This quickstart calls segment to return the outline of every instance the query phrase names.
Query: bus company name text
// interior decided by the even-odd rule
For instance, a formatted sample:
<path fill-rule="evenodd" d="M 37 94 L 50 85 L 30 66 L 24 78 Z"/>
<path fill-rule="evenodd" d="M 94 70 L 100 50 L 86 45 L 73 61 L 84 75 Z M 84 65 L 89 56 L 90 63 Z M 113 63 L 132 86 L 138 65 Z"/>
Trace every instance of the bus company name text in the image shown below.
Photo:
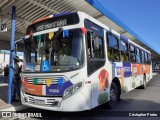
<path fill-rule="evenodd" d="M 60 20 L 55 22 L 43 24 L 39 26 L 36 26 L 36 31 L 41 31 L 53 28 L 65 26 L 67 25 L 67 20 L 63 19 L 65 20 Z"/>
<path fill-rule="evenodd" d="M 129 113 L 129 116 L 134 117 L 157 117 L 159 115 L 156 113 L 151 113 L 147 112 L 149 113 Z"/>

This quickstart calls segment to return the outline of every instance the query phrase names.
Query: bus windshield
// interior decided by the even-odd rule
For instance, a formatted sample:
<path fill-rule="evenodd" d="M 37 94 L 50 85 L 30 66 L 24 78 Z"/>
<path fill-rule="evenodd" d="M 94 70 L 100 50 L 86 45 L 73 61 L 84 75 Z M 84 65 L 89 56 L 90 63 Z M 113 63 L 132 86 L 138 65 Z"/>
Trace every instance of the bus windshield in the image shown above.
<path fill-rule="evenodd" d="M 82 33 L 80 29 L 73 29 L 71 30 L 64 31 L 66 32 L 65 34 L 63 30 L 58 36 L 57 39 L 49 39 L 49 33 L 28 38 L 29 39 L 25 39 L 24 63 L 24 66 L 23 71 L 26 72 L 46 72 L 65 71 L 69 71 L 81 68 L 84 63 L 84 59 L 83 40 L 82 42 L 83 38 Z M 42 69 L 44 68 L 43 62 L 47 67 L 46 69 Z M 51 33 L 55 35 L 56 35 L 56 31 L 55 33 Z"/>

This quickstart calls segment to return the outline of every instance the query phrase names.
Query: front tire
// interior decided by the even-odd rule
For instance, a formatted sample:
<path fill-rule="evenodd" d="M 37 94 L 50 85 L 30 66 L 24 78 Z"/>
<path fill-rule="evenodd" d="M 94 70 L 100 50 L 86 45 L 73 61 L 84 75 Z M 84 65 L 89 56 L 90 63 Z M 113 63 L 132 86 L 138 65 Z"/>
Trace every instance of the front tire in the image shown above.
<path fill-rule="evenodd" d="M 113 82 L 112 82 L 110 90 L 110 101 L 107 102 L 107 108 L 111 109 L 115 107 L 117 105 L 119 97 L 118 90 L 118 89 L 117 85 Z"/>

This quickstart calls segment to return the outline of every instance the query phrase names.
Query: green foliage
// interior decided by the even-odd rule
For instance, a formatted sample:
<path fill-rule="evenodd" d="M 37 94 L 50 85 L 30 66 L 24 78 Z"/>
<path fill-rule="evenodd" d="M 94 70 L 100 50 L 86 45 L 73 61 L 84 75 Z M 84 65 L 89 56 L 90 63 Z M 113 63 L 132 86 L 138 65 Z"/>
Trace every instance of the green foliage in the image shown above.
<path fill-rule="evenodd" d="M 108 99 L 108 95 L 105 91 L 105 93 L 100 94 L 98 99 L 98 103 L 101 104 L 107 101 Z"/>

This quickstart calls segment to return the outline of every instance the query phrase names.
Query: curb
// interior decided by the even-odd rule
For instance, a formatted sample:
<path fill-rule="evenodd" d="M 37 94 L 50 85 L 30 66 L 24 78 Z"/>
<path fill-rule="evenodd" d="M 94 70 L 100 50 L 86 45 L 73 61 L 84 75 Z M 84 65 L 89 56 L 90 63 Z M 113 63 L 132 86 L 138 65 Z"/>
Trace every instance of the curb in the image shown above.
<path fill-rule="evenodd" d="M 24 110 L 29 108 L 29 107 L 21 105 L 15 106 L 11 106 L 13 105 L 6 107 L 8 108 L 0 109 L 0 112 L 5 111 L 19 111 Z"/>
<path fill-rule="evenodd" d="M 1 82 L 0 87 L 7 86 L 9 85 L 6 83 L 2 83 Z"/>

